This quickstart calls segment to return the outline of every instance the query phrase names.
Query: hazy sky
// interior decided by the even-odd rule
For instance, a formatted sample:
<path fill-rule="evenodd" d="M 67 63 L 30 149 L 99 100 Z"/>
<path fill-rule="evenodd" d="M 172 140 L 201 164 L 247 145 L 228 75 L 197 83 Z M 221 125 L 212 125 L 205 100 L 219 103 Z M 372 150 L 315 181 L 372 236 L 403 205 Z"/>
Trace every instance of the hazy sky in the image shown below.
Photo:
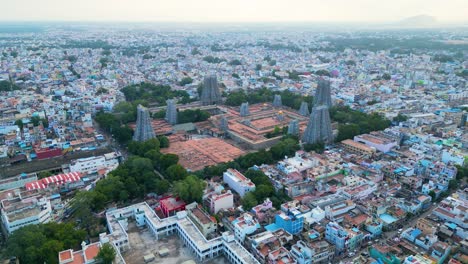
<path fill-rule="evenodd" d="M 225 22 L 304 21 L 340 22 L 344 21 L 363 22 L 370 21 L 375 22 L 394 21 L 411 16 L 423 14 L 434 16 L 440 21 L 468 21 L 468 0 L 0 0 L 0 6 L 2 10 L 1 20 L 12 21 L 36 20 L 99 21 L 172 21 Z"/>

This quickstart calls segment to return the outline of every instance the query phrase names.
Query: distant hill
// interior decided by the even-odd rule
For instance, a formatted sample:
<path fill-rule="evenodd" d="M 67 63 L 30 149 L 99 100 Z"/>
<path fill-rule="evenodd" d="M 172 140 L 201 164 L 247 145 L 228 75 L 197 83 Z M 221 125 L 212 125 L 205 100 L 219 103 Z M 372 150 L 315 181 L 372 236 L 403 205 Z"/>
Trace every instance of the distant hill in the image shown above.
<path fill-rule="evenodd" d="M 406 18 L 398 22 L 397 23 L 398 26 L 409 27 L 428 27 L 437 25 L 437 20 L 435 17 L 427 15 L 417 15 L 419 16 L 414 16 Z"/>

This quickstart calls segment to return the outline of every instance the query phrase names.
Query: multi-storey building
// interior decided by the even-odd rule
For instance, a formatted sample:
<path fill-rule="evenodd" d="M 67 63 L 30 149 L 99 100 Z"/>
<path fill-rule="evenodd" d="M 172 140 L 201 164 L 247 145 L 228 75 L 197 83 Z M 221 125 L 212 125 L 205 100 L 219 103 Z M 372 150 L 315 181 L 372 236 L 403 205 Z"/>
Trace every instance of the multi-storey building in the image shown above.
<path fill-rule="evenodd" d="M 341 255 L 339 254 L 343 254 L 346 250 L 348 241 L 350 238 L 348 232 L 342 227 L 338 224 L 334 222 L 329 222 L 326 227 L 325 235 L 325 239 L 329 242 L 335 245 L 336 250 L 336 254 Z"/>
<path fill-rule="evenodd" d="M 119 164 L 119 159 L 121 155 L 116 152 L 111 152 L 100 156 L 96 156 L 85 158 L 78 159 L 70 161 L 70 171 L 72 172 L 91 173 L 95 173 L 104 168 L 115 169 Z"/>
<path fill-rule="evenodd" d="M 196 203 L 192 203 L 194 204 L 187 205 L 186 209 L 189 217 L 198 228 L 202 234 L 206 237 L 208 237 L 208 235 L 212 234 L 217 231 L 217 223 L 215 218 L 209 215 L 202 210 L 200 208 Z"/>
<path fill-rule="evenodd" d="M 243 215 L 237 218 L 233 221 L 232 222 L 233 227 L 234 227 L 235 238 L 241 242 L 242 243 L 247 235 L 253 234 L 256 230 L 260 229 L 261 227 L 257 220 L 250 214 L 248 213 L 244 213 Z"/>
<path fill-rule="evenodd" d="M 255 189 L 255 184 L 241 173 L 238 171 L 234 169 L 228 169 L 227 171 L 223 173 L 223 181 L 228 184 L 230 188 L 237 192 L 242 198 L 247 192 L 256 190 Z"/>
<path fill-rule="evenodd" d="M 32 182 L 37 180 L 37 173 L 25 174 L 24 173 L 16 177 L 13 177 L 0 180 L 0 190 L 3 190 L 14 189 L 22 187 L 27 183 Z"/>
<path fill-rule="evenodd" d="M 166 236 L 174 233 L 178 235 L 186 247 L 188 247 L 198 261 L 202 262 L 224 254 L 230 263 L 237 264 L 260 264 L 235 238 L 233 234 L 226 232 L 219 236 L 208 240 L 200 231 L 191 219 L 187 215 L 186 211 L 177 212 L 177 215 L 162 219 L 158 217 L 152 208 L 145 203 L 138 203 L 131 206 L 113 210 L 106 213 L 106 217 L 108 228 L 110 233 L 107 237 L 117 250 L 117 255 L 131 248 L 127 232 L 125 228 L 128 224 L 128 218 L 133 218 L 136 222 L 136 226 L 141 227 L 146 226 L 150 232 L 154 235 L 154 239 L 158 240 L 160 236 Z"/>
<path fill-rule="evenodd" d="M 1 200 L 1 215 L 4 229 L 8 235 L 9 234 L 22 227 L 33 224 L 48 223 L 52 218 L 52 210 L 50 202 L 47 197 L 43 196 L 36 190 L 19 192 L 15 194 L 9 194 L 7 199 Z"/>
<path fill-rule="evenodd" d="M 230 190 L 226 191 L 226 192 L 218 194 L 214 193 L 210 195 L 206 198 L 208 202 L 210 207 L 210 211 L 214 214 L 218 213 L 220 210 L 232 208 L 234 207 L 234 196 Z"/>

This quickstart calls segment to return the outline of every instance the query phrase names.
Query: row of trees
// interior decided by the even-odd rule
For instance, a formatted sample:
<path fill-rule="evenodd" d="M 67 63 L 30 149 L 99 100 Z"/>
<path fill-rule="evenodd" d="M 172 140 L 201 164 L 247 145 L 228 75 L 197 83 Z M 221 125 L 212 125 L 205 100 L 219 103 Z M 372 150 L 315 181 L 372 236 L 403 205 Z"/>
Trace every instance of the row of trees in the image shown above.
<path fill-rule="evenodd" d="M 181 103 L 186 103 L 190 102 L 189 94 L 185 91 L 178 91 L 172 90 L 169 85 L 156 85 L 156 84 L 141 82 L 143 83 L 127 86 L 121 89 L 125 96 L 126 100 L 130 102 L 140 100 L 144 100 L 150 103 L 157 103 L 160 105 L 165 105 L 167 99 L 178 98 Z"/>
<path fill-rule="evenodd" d="M 69 223 L 51 223 L 33 225 L 29 225 L 15 231 L 8 239 L 7 250 L 9 255 L 17 257 L 21 263 L 49 263 L 51 264 L 58 263 L 58 252 L 68 249 L 80 249 L 81 242 L 85 240 L 86 234 L 84 230 L 78 229 Z M 112 264 L 116 254 L 114 249 L 109 243 L 102 245 L 96 259 L 98 263 L 107 264 Z"/>
<path fill-rule="evenodd" d="M 100 126 L 103 129 L 107 132 L 112 134 L 113 137 L 120 143 L 125 143 L 132 139 L 133 131 L 128 125 L 122 125 L 120 120 L 113 114 L 111 113 L 100 112 L 95 115 L 95 120 Z"/>
<path fill-rule="evenodd" d="M 56 223 L 51 223 L 25 226 L 17 230 L 8 238 L 7 245 L 7 251 L 10 256 L 15 256 L 19 259 L 21 263 L 58 263 L 58 252 L 71 248 L 79 248 L 80 243 L 86 238 L 86 232 L 81 229 L 76 229 L 72 224 Z"/>
<path fill-rule="evenodd" d="M 266 102 L 272 102 L 275 94 L 280 94 L 282 99 L 282 104 L 284 105 L 298 110 L 302 102 L 305 101 L 311 106 L 313 101 L 313 96 L 304 96 L 296 94 L 287 90 L 280 92 L 274 92 L 266 88 L 262 88 L 257 90 L 253 91 L 247 93 L 243 90 L 232 92 L 227 96 L 226 100 L 226 104 L 230 106 L 240 106 L 243 102 L 248 102 L 251 104 Z"/>
<path fill-rule="evenodd" d="M 338 129 L 338 133 L 336 141 L 339 142 L 346 139 L 351 139 L 355 136 L 360 134 L 367 133 L 374 131 L 383 130 L 391 125 L 391 121 L 385 118 L 377 113 L 373 113 L 369 114 L 352 109 L 347 106 L 335 106 L 330 109 L 330 115 L 332 120 L 339 123 Z"/>
<path fill-rule="evenodd" d="M 38 116 L 32 116 L 30 119 L 30 121 L 33 125 L 35 127 L 39 125 L 42 121 L 43 126 L 47 128 L 49 124 L 47 119 L 46 118 L 42 118 Z M 24 126 L 23 120 L 21 119 L 19 119 L 15 121 L 15 125 L 16 125 L 22 130 Z"/>
<path fill-rule="evenodd" d="M 205 121 L 211 116 L 210 113 L 204 110 L 197 109 L 193 110 L 192 109 L 188 109 L 186 110 L 177 112 L 177 117 L 178 123 L 198 122 Z M 153 114 L 153 118 L 165 118 L 166 111 L 164 109 Z"/>

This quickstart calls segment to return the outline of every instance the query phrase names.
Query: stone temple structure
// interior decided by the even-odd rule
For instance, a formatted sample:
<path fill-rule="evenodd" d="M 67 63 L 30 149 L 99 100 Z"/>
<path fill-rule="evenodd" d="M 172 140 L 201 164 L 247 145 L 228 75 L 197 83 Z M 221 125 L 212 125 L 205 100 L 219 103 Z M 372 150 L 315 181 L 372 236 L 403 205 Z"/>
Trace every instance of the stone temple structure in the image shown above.
<path fill-rule="evenodd" d="M 228 131 L 229 127 L 227 118 L 224 116 L 222 116 L 220 120 L 220 129 L 225 132 Z"/>
<path fill-rule="evenodd" d="M 278 95 L 278 94 L 274 96 L 273 105 L 275 107 L 280 107 L 282 106 L 282 102 L 281 95 Z"/>
<path fill-rule="evenodd" d="M 318 86 L 315 94 L 314 101 L 314 106 L 327 105 L 325 106 L 330 107 L 332 106 L 331 95 L 330 85 L 330 81 L 322 79 L 321 78 L 318 82 Z"/>
<path fill-rule="evenodd" d="M 291 120 L 288 126 L 288 131 L 287 133 L 291 135 L 299 135 L 299 121 L 295 119 L 293 120 Z"/>
<path fill-rule="evenodd" d="M 302 102 L 300 107 L 299 112 L 302 116 L 309 116 L 310 114 L 309 107 L 307 102 Z"/>
<path fill-rule="evenodd" d="M 242 103 L 240 107 L 240 116 L 244 117 L 249 115 L 250 114 L 249 109 L 249 105 L 247 101 L 246 103 Z"/>
<path fill-rule="evenodd" d="M 177 113 L 176 104 L 175 100 L 171 99 L 170 99 L 166 101 L 167 105 L 165 118 L 167 122 L 173 125 L 177 124 Z"/>
<path fill-rule="evenodd" d="M 142 105 L 138 105 L 137 108 L 137 117 L 135 133 L 134 132 L 133 139 L 135 141 L 145 141 L 151 139 L 155 137 L 155 134 L 151 124 L 151 120 L 148 109 Z"/>
<path fill-rule="evenodd" d="M 204 81 L 204 85 L 201 94 L 201 101 L 202 105 L 209 105 L 216 104 L 221 102 L 221 94 L 218 87 L 218 84 L 216 75 L 209 75 L 205 77 Z"/>
<path fill-rule="evenodd" d="M 313 107 L 307 127 L 301 139 L 306 143 L 312 144 L 321 142 L 326 143 L 333 143 L 333 136 L 331 127 L 331 123 L 328 106 L 324 105 Z"/>

